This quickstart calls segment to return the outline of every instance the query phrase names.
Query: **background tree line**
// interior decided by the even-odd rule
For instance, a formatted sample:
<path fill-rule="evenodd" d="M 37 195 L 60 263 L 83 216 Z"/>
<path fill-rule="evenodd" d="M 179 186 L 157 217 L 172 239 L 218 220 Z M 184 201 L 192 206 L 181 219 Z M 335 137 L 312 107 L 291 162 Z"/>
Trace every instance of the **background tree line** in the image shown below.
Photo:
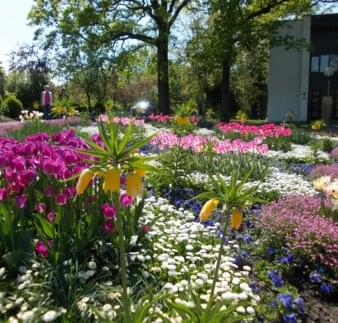
<path fill-rule="evenodd" d="M 288 0 L 85 0 L 36 0 L 29 15 L 29 22 L 36 27 L 34 44 L 22 46 L 12 54 L 9 74 L 4 77 L 3 88 L 16 94 L 26 107 L 33 106 L 45 84 L 58 77 L 59 88 L 66 87 L 71 100 L 79 106 L 90 111 L 103 109 L 104 103 L 109 97 L 120 108 L 127 108 L 139 99 L 148 99 L 157 103 L 158 113 L 169 113 L 172 107 L 191 98 L 202 113 L 211 108 L 223 119 L 228 119 L 240 108 L 255 117 L 265 117 L 269 48 L 277 43 L 292 46 L 304 46 L 297 40 L 279 38 L 278 29 L 284 19 L 293 19 L 317 12 L 321 3 L 337 3 L 338 1 Z"/>

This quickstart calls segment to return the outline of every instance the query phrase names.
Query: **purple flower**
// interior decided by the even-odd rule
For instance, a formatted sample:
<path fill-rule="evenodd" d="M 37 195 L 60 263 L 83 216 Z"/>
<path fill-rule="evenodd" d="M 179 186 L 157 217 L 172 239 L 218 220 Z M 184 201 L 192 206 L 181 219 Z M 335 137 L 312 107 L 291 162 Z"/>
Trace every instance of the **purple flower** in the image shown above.
<path fill-rule="evenodd" d="M 73 199 L 76 195 L 76 188 L 74 187 L 66 187 L 68 188 L 64 189 L 63 193 L 67 195 L 69 199 Z"/>
<path fill-rule="evenodd" d="M 51 223 L 52 223 L 54 222 L 56 217 L 56 213 L 54 211 L 50 211 L 46 216 L 47 220 Z"/>
<path fill-rule="evenodd" d="M 27 196 L 26 196 L 22 194 L 23 195 L 18 195 L 16 198 L 16 204 L 18 208 L 24 208 L 26 205 L 28 200 Z"/>
<path fill-rule="evenodd" d="M 46 204 L 41 202 L 42 203 L 37 203 L 35 206 L 34 210 L 38 213 L 44 213 L 46 210 Z"/>
<path fill-rule="evenodd" d="M 42 241 L 38 241 L 35 246 L 35 249 L 36 253 L 40 255 L 45 258 L 48 257 L 48 249 L 46 245 Z"/>
<path fill-rule="evenodd" d="M 285 308 L 290 309 L 292 306 L 292 302 L 293 300 L 292 295 L 288 294 L 278 294 L 277 297 L 278 300 L 282 303 Z"/>
<path fill-rule="evenodd" d="M 64 193 L 60 193 L 55 196 L 55 203 L 59 205 L 63 205 L 67 204 L 68 200 L 68 195 Z"/>
<path fill-rule="evenodd" d="M 115 225 L 113 221 L 112 220 L 109 220 L 105 221 L 102 228 L 103 228 L 103 232 L 106 234 L 109 234 L 114 231 L 115 227 Z"/>
<path fill-rule="evenodd" d="M 36 171 L 32 169 L 27 169 L 29 170 L 22 171 L 19 175 L 19 177 L 23 185 L 24 184 L 26 186 L 32 184 L 36 177 Z"/>
<path fill-rule="evenodd" d="M 128 195 L 126 192 L 122 192 L 120 195 L 120 202 L 123 207 L 130 207 L 132 205 L 133 201 L 134 200 L 132 196 Z"/>
<path fill-rule="evenodd" d="M 19 156 L 15 158 L 14 158 L 11 163 L 14 170 L 18 172 L 24 171 L 26 167 L 26 161 L 24 157 Z"/>
<path fill-rule="evenodd" d="M 0 201 L 4 201 L 7 197 L 7 192 L 5 188 L 0 188 Z"/>
<path fill-rule="evenodd" d="M 103 215 L 106 220 L 111 220 L 115 218 L 116 216 L 117 210 L 115 206 L 112 204 L 106 203 L 101 206 L 101 211 Z"/>

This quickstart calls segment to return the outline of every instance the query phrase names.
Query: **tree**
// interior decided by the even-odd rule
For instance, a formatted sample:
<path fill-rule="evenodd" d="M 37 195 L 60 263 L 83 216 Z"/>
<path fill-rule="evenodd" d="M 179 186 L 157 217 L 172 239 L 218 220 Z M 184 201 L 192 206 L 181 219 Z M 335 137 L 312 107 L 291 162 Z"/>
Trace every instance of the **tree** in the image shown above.
<path fill-rule="evenodd" d="M 235 64 L 238 63 L 237 56 L 244 51 L 249 52 L 257 51 L 258 45 L 268 41 L 271 45 L 276 42 L 283 43 L 293 46 L 304 46 L 304 42 L 288 38 L 281 39 L 278 35 L 278 29 L 287 17 L 295 18 L 312 12 L 315 5 L 323 1 L 299 0 L 210 0 L 208 4 L 208 10 L 209 14 L 206 26 L 200 24 L 196 30 L 196 39 L 193 39 L 190 44 L 190 55 L 194 61 L 194 65 L 198 67 L 203 71 L 204 75 L 208 75 L 208 80 L 210 83 L 210 74 L 214 76 L 212 81 L 218 86 L 218 92 L 220 97 L 219 114 L 223 120 L 227 120 L 231 115 L 232 102 L 231 97 L 230 77 Z M 337 1 L 328 0 L 332 3 Z M 205 80 L 203 83 L 208 84 Z"/>
<path fill-rule="evenodd" d="M 49 79 L 48 56 L 41 52 L 33 45 L 21 45 L 16 51 L 12 51 L 10 57 L 10 62 L 8 79 L 6 87 L 10 92 L 14 92 L 20 101 L 23 103 L 24 107 L 32 107 L 34 102 L 39 102 L 41 93 L 45 85 L 49 83 Z"/>
<path fill-rule="evenodd" d="M 99 45 L 110 43 L 113 45 L 120 44 L 129 45 L 133 43 L 131 40 L 141 41 L 151 46 L 155 46 L 157 50 L 157 67 L 159 110 L 163 113 L 168 113 L 170 105 L 168 68 L 169 64 L 168 52 L 171 29 L 181 12 L 193 0 L 85 0 L 80 2 L 71 0 L 59 1 L 52 0 L 42 1 L 35 0 L 35 4 L 30 13 L 30 19 L 33 24 L 39 26 L 36 35 L 45 35 L 46 45 L 48 47 L 55 42 L 60 35 L 60 43 L 66 46 L 68 38 L 84 39 Z"/>

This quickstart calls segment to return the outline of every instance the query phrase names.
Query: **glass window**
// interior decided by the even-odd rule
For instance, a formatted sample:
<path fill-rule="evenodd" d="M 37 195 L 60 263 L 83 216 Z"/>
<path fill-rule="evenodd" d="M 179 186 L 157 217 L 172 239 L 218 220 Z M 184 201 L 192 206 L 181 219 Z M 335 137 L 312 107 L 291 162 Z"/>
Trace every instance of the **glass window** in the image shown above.
<path fill-rule="evenodd" d="M 324 72 L 325 70 L 329 65 L 329 55 L 322 55 L 320 58 L 320 72 Z"/>
<path fill-rule="evenodd" d="M 319 72 L 319 56 L 313 56 L 311 59 L 311 72 Z"/>
<path fill-rule="evenodd" d="M 334 67 L 338 67 L 338 55 L 330 55 L 330 63 L 329 61 L 330 66 Z"/>

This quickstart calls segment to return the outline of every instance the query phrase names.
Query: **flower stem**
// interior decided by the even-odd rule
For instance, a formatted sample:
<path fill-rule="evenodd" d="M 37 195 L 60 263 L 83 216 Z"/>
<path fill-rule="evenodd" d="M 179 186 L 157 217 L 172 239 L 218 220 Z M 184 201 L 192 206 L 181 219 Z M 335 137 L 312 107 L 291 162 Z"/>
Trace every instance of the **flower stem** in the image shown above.
<path fill-rule="evenodd" d="M 117 223 L 119 239 L 119 247 L 120 261 L 120 265 L 122 284 L 123 292 L 122 296 L 124 311 L 124 322 L 129 323 L 131 322 L 130 305 L 130 300 L 127 291 L 127 269 L 126 260 L 125 243 L 123 225 L 122 217 L 120 213 L 120 211 L 119 198 L 115 199 L 115 204 L 117 208 Z"/>
<path fill-rule="evenodd" d="M 228 224 L 228 216 L 226 216 L 226 219 L 223 227 L 223 231 L 221 237 L 221 242 L 219 250 L 219 252 L 216 264 L 212 286 L 209 301 L 207 306 L 206 313 L 209 311 L 212 304 L 213 299 L 215 290 L 216 282 L 217 282 L 220 265 L 222 256 L 223 250 L 225 243 L 225 235 Z"/>

